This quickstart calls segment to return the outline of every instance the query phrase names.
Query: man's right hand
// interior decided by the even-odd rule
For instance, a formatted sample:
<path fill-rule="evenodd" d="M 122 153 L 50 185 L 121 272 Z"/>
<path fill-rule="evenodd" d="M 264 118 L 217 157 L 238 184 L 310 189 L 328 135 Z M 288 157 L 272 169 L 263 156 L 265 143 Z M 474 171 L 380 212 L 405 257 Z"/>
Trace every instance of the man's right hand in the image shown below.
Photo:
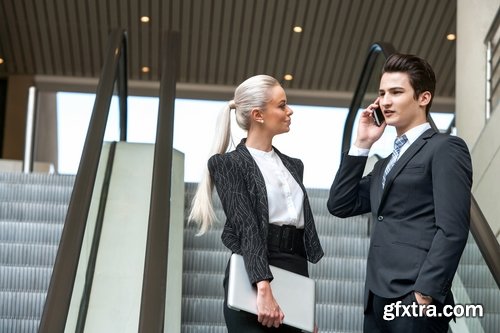
<path fill-rule="evenodd" d="M 361 112 L 360 119 L 358 124 L 357 137 L 354 145 L 359 148 L 370 149 L 374 142 L 376 142 L 382 135 L 384 131 L 386 126 L 387 126 L 385 122 L 379 127 L 375 123 L 372 115 L 375 109 L 379 106 L 378 102 L 379 98 L 378 98 L 364 110 Z"/>

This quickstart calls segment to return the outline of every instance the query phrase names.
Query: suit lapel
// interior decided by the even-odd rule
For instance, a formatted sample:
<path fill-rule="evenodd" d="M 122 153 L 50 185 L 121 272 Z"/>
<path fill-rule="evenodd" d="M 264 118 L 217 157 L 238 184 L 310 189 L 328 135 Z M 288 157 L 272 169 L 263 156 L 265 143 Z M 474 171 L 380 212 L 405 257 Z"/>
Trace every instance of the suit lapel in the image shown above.
<path fill-rule="evenodd" d="M 383 190 L 380 202 L 380 206 L 382 206 L 394 180 L 401 172 L 407 164 L 422 147 L 426 144 L 428 139 L 436 133 L 432 128 L 426 131 L 414 142 L 409 147 L 398 160 L 393 167 L 387 176 L 385 186 Z M 382 175 L 384 171 L 391 156 L 389 156 L 384 163 L 380 171 L 380 175 Z M 382 179 L 382 176 L 379 176 L 380 180 Z M 380 183 L 380 190 L 381 188 L 381 181 Z"/>
<path fill-rule="evenodd" d="M 255 198 L 259 198 L 260 202 L 259 205 L 262 212 L 263 216 L 269 216 L 269 210 L 267 198 L 267 192 L 264 178 L 257 164 L 246 147 L 245 144 L 246 139 L 243 139 L 237 147 L 236 150 L 239 154 L 243 169 L 247 171 L 247 182 L 251 181 L 255 182 L 257 193 L 251 193 L 249 194 Z"/>
<path fill-rule="evenodd" d="M 377 171 L 372 171 L 373 175 L 372 174 L 373 179 L 372 182 L 376 185 L 372 185 L 373 190 L 376 194 L 374 198 L 376 202 L 380 205 L 383 193 L 382 182 L 383 173 L 388 164 L 392 154 L 380 161 L 380 168 L 377 169 Z"/>

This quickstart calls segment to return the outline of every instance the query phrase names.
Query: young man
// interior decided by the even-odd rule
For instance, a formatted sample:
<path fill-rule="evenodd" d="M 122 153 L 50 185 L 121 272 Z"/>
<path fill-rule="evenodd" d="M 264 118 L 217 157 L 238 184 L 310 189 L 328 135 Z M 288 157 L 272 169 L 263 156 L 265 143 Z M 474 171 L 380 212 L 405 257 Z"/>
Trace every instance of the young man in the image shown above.
<path fill-rule="evenodd" d="M 387 60 L 384 66 L 377 100 L 361 113 L 356 141 L 348 153 L 344 155 L 336 177 L 332 185 L 327 205 L 331 214 L 340 217 L 347 217 L 371 212 L 374 220 L 366 271 L 364 332 L 447 332 L 450 317 L 438 316 L 445 305 L 454 305 L 454 300 L 450 290 L 452 281 L 468 237 L 470 213 L 472 170 L 470 155 L 465 142 L 457 137 L 436 133 L 431 127 L 427 119 L 435 88 L 435 73 L 426 61 L 413 55 L 393 54 Z M 375 141 L 379 139 L 387 125 L 395 127 L 397 135 L 395 151 L 387 158 L 377 162 L 371 173 L 362 177 L 369 150 Z M 380 127 L 375 124 L 372 114 L 377 107 L 381 108 L 386 121 Z M 383 313 L 397 308 L 394 318 Z"/>

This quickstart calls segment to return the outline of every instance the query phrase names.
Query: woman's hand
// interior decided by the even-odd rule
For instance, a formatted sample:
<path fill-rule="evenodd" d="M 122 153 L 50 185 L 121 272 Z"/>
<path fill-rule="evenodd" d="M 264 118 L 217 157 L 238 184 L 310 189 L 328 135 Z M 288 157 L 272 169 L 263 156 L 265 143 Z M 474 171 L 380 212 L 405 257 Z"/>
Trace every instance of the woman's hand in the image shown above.
<path fill-rule="evenodd" d="M 276 301 L 273 296 L 269 281 L 265 280 L 257 283 L 257 310 L 258 320 L 263 326 L 270 327 L 279 327 L 282 323 L 284 318 L 284 314 L 281 310 L 278 303 Z"/>

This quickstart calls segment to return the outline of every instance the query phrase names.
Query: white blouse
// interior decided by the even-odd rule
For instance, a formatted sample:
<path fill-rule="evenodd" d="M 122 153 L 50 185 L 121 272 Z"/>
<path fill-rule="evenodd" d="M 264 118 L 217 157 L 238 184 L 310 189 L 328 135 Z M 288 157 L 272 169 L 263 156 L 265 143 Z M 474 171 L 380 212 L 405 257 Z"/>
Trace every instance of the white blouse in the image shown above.
<path fill-rule="evenodd" d="M 269 222 L 278 225 L 293 225 L 298 228 L 304 228 L 304 223 L 303 204 L 304 194 L 300 186 L 290 173 L 274 150 L 267 152 L 249 147 L 247 147 L 258 166 L 264 178 L 266 186 L 269 212 Z"/>

